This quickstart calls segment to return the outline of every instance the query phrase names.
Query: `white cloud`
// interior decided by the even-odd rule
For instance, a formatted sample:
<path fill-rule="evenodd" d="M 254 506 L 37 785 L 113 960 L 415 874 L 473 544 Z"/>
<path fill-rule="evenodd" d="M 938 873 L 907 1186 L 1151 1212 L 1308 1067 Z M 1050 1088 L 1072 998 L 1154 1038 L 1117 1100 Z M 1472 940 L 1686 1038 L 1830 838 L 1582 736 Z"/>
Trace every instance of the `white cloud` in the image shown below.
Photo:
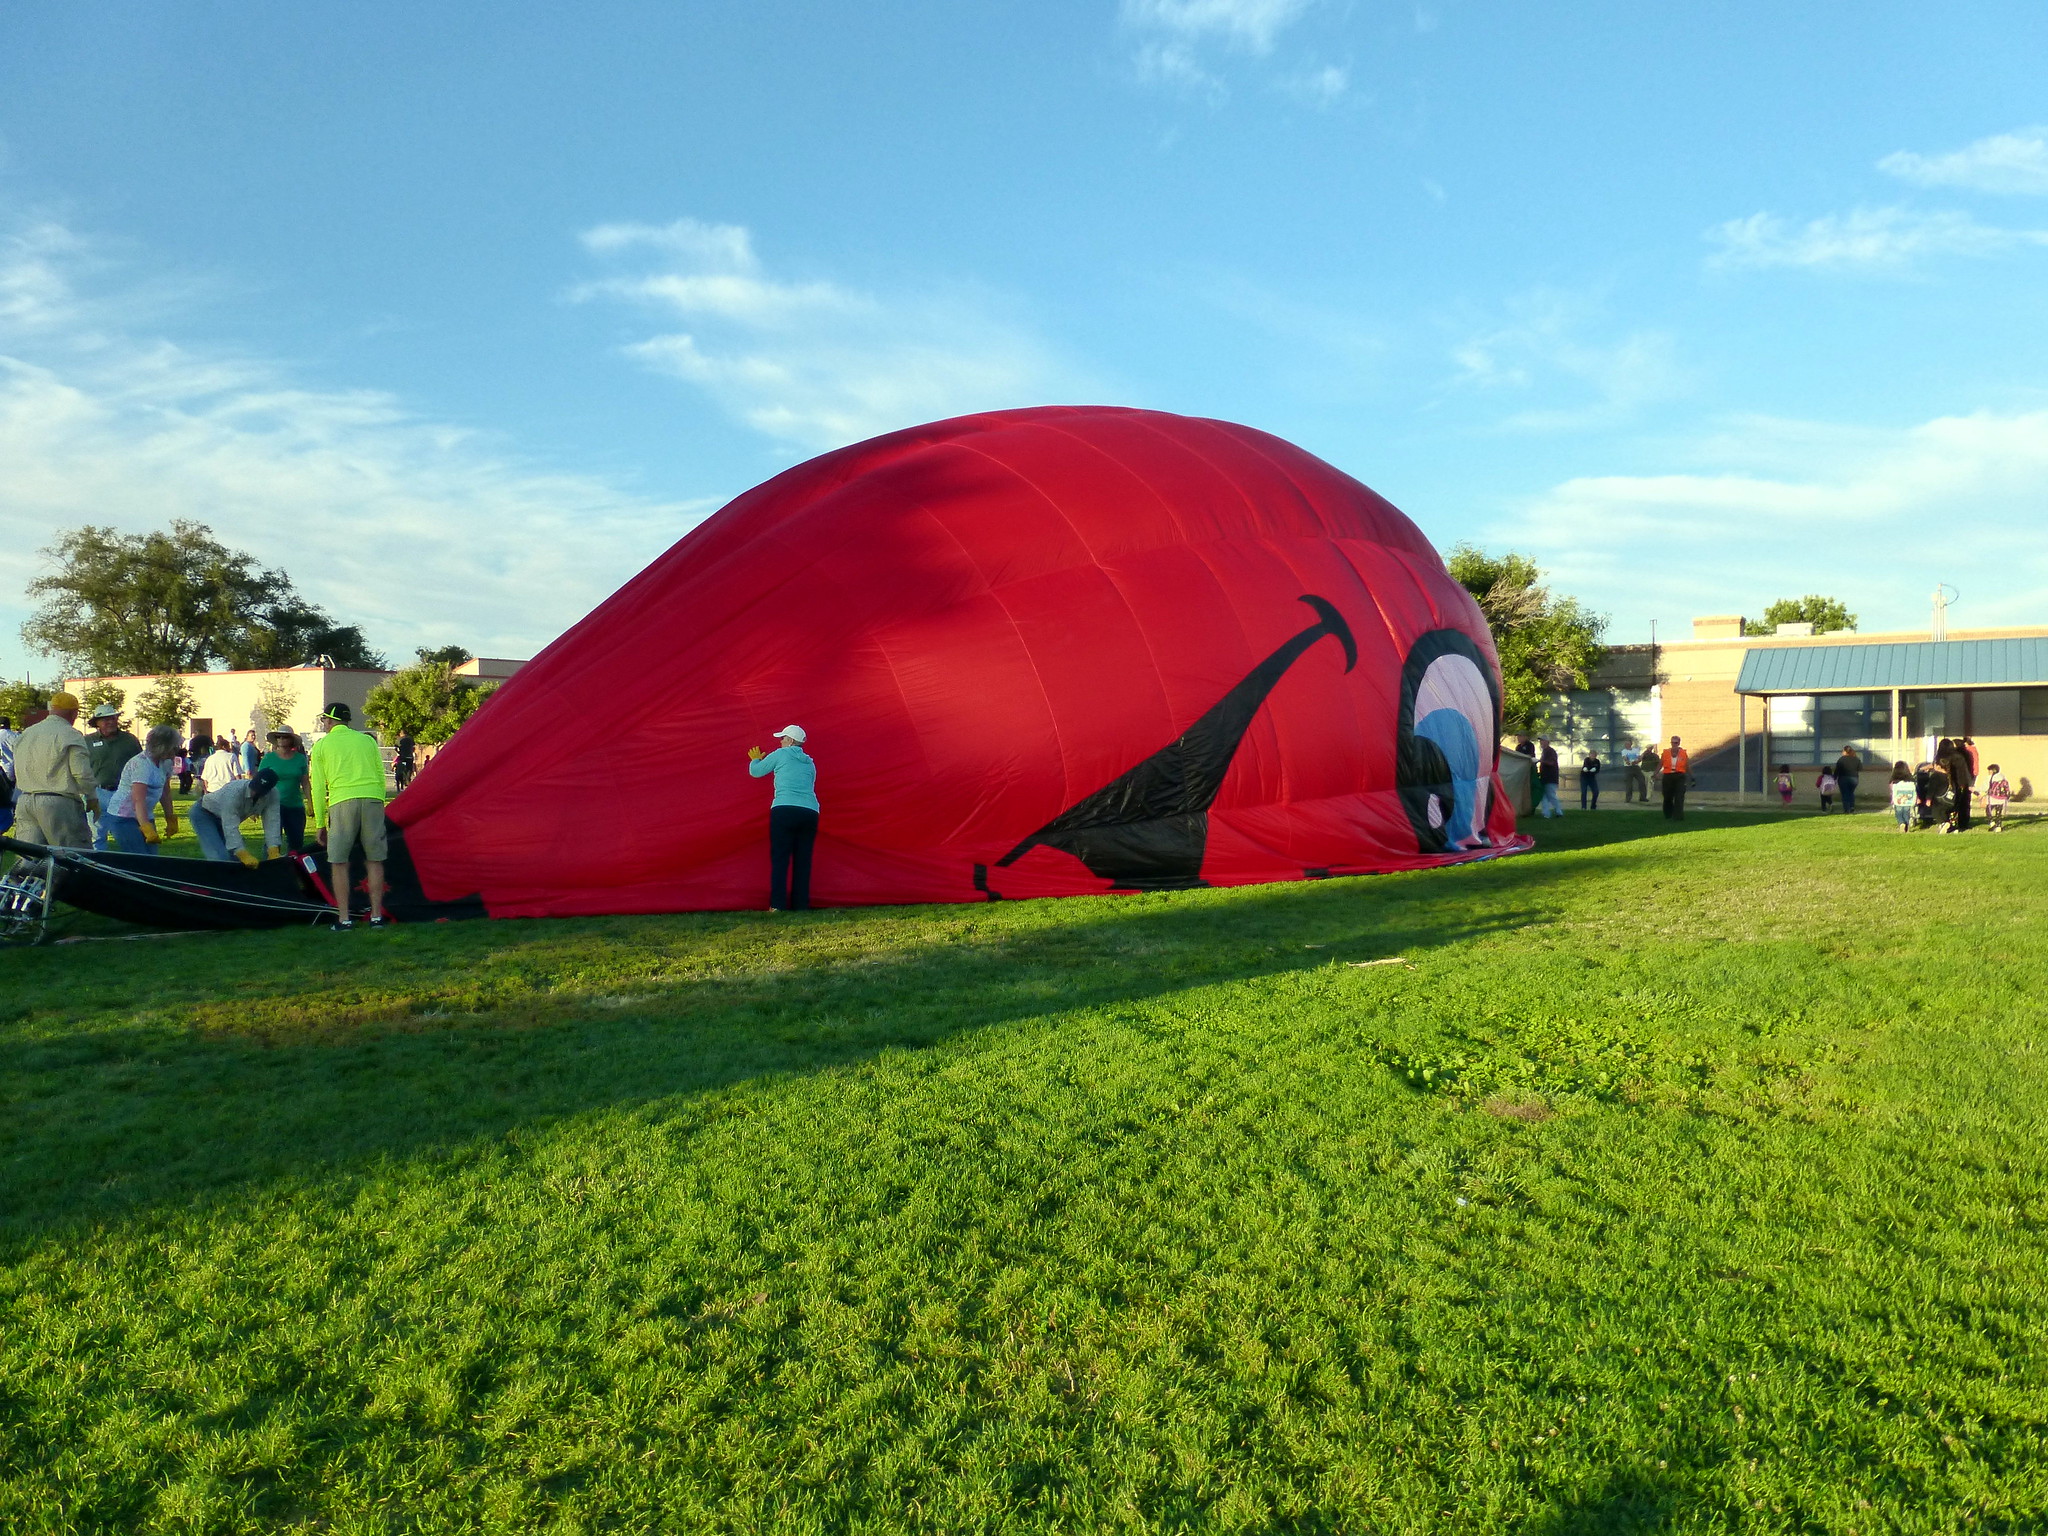
<path fill-rule="evenodd" d="M 628 345 L 627 353 L 648 366 L 696 385 L 726 412 L 768 436 L 807 448 L 828 448 L 920 422 L 977 410 L 1030 405 L 1086 393 L 1086 386 L 1024 327 L 1006 318 L 989 296 L 964 291 L 881 297 L 820 279 L 788 280 L 766 273 L 743 227 L 682 220 L 666 226 L 606 225 L 585 233 L 582 243 L 599 258 L 642 259 L 640 268 L 587 282 L 572 290 L 574 300 L 620 300 L 685 323 L 690 329 L 660 332 Z"/>
<path fill-rule="evenodd" d="M 1900 150 L 1879 161 L 1878 168 L 1890 174 L 1923 186 L 1951 186 L 1999 194 L 2048 195 L 2048 127 L 2037 126 L 1982 138 L 1955 152 L 1930 155 Z"/>
<path fill-rule="evenodd" d="M 1264 60 L 1273 55 L 1283 36 L 1317 6 L 1320 0 L 1121 0 L 1120 21 L 1125 32 L 1136 39 L 1132 60 L 1140 81 L 1182 91 L 1217 105 L 1229 95 L 1219 59 L 1234 56 Z M 1350 71 L 1346 67 L 1310 60 L 1291 69 L 1270 71 L 1270 83 L 1284 94 L 1311 107 L 1326 108 L 1345 98 L 1350 88 Z"/>
<path fill-rule="evenodd" d="M 1546 403 L 1514 410 L 1502 424 L 1518 431 L 1568 431 L 1613 425 L 1632 416 L 1644 406 L 1683 393 L 1687 383 L 1672 337 L 1661 331 L 1637 330 L 1610 342 L 1585 339 L 1598 320 L 1594 304 L 1546 289 L 1512 302 L 1507 323 L 1482 328 L 1451 348 L 1459 386 L 1504 394 L 1537 392 Z"/>
<path fill-rule="evenodd" d="M 1220 42 L 1227 46 L 1260 55 L 1270 53 L 1279 35 L 1308 12 L 1314 0 L 1123 0 L 1123 22 L 1134 30 L 1161 33 L 1191 42 Z"/>
<path fill-rule="evenodd" d="M 308 388 L 277 362 L 191 347 L 130 329 L 123 295 L 83 296 L 74 273 L 104 267 L 87 241 L 47 222 L 0 242 L 0 647 L 17 655 L 12 632 L 25 614 L 17 595 L 41 567 L 37 554 L 57 532 L 89 521 L 140 532 L 190 518 L 291 576 L 303 592 L 344 621 L 362 624 L 374 644 L 403 656 L 415 644 L 458 642 L 482 654 L 532 654 L 711 510 L 709 503 L 656 505 L 591 478 L 536 469 L 479 434 L 418 417 L 383 391 Z"/>
<path fill-rule="evenodd" d="M 1818 590 L 1842 596 L 1870 629 L 1924 624 L 1925 597 L 1939 578 L 1962 588 L 1968 609 L 1955 614 L 1956 625 L 1988 626 L 2040 621 L 2040 592 L 2048 583 L 2048 553 L 2017 533 L 2048 525 L 2048 411 L 1941 417 L 1904 430 L 1855 429 L 1830 424 L 1753 418 L 1737 419 L 1693 447 L 1691 468 L 1663 474 L 1584 476 L 1558 484 L 1489 532 L 1489 538 L 1531 552 L 1555 575 L 1557 585 L 1611 611 L 1662 618 L 1665 638 L 1684 637 L 1691 616 L 1760 607 L 1775 597 Z"/>
<path fill-rule="evenodd" d="M 1990 256 L 2021 246 L 2048 244 L 2048 232 L 2008 229 L 1984 225 L 1955 210 L 1924 212 L 1897 206 L 1859 209 L 1845 215 L 1828 215 L 1798 227 L 1765 212 L 1717 225 L 1707 236 L 1720 247 L 1710 260 L 1713 265 L 1730 268 L 1796 267 L 1809 269 L 1903 271 L 1925 257 L 1948 255 Z"/>

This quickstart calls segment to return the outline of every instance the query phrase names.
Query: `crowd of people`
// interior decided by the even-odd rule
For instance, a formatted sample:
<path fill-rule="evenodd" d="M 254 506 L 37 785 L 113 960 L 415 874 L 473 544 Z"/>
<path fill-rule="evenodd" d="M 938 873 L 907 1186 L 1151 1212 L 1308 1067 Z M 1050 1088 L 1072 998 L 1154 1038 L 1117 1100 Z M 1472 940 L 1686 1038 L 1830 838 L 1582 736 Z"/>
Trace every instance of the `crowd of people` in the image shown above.
<path fill-rule="evenodd" d="M 1686 793 L 1692 782 L 1690 758 L 1679 736 L 1672 736 L 1668 748 L 1660 749 L 1653 744 L 1637 752 L 1632 741 L 1621 754 L 1624 771 L 1624 803 L 1648 803 L 1651 780 L 1657 781 L 1666 819 L 1683 819 Z M 1536 812 L 1547 819 L 1565 814 L 1560 798 L 1561 760 L 1550 738 L 1519 738 L 1514 750 L 1532 758 L 1541 793 Z M 1579 791 L 1582 810 L 1598 810 L 1604 764 L 1596 750 L 1588 749 L 1579 765 Z"/>
<path fill-rule="evenodd" d="M 123 725 L 117 705 L 102 704 L 90 714 L 91 735 L 76 728 L 82 704 L 62 690 L 26 718 L 18 734 L 11 721 L 0 717 L 0 830 L 41 846 L 152 856 L 179 827 L 173 782 L 181 796 L 199 792 L 187 807 L 187 819 L 204 858 L 254 867 L 261 862 L 245 840 L 244 823 L 259 823 L 265 859 L 304 853 L 310 818 L 313 839 L 326 853 L 340 928 L 351 927 L 348 871 L 349 856 L 360 846 L 368 867 L 369 925 L 383 926 L 386 780 L 382 750 L 374 736 L 353 730 L 349 705 L 328 705 L 312 748 L 289 727 L 270 730 L 259 748 L 255 732 L 183 737 L 175 726 L 152 726 L 140 740 Z"/>

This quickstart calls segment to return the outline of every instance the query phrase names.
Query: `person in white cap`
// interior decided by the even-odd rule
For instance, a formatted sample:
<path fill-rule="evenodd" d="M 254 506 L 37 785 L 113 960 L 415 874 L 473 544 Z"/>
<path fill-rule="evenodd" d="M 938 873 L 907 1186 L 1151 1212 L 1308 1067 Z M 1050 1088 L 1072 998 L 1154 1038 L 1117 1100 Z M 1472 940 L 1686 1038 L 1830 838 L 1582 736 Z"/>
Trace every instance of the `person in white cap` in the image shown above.
<path fill-rule="evenodd" d="M 819 802 L 815 792 L 816 765 L 803 748 L 807 733 L 794 723 L 778 733 L 779 747 L 765 754 L 758 746 L 747 749 L 752 777 L 774 776 L 774 790 L 769 822 L 771 868 L 769 905 L 772 911 L 808 910 L 812 856 L 820 819 Z"/>

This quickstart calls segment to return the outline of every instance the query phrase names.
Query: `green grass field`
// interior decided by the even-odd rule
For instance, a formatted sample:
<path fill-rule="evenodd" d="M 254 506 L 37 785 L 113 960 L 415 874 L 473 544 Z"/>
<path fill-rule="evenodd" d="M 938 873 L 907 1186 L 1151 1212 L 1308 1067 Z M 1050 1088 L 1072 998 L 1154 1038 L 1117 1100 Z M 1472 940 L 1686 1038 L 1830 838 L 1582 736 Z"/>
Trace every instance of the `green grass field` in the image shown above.
<path fill-rule="evenodd" d="M 0 1528 L 10 1532 L 932 1531 L 2033 1532 L 2048 1529 L 2048 936 L 2048 825 L 1970 838 L 1895 837 L 1886 818 L 1605 814 L 1538 826 L 1538 853 L 1457 871 L 1165 896 L 944 908 L 453 925 L 87 943 L 0 954 Z"/>

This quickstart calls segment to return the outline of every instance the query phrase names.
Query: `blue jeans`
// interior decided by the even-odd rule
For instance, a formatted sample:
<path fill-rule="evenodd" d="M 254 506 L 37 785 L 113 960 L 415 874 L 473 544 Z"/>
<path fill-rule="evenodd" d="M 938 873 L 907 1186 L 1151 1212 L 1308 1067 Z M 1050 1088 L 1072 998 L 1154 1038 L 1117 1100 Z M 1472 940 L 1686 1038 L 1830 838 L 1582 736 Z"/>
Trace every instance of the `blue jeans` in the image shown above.
<path fill-rule="evenodd" d="M 1581 800 L 1582 809 L 1596 809 L 1600 791 L 1600 781 L 1597 775 L 1582 775 L 1580 780 Z"/>
<path fill-rule="evenodd" d="M 148 856 L 158 856 L 160 849 L 143 838 L 138 821 L 133 818 L 113 816 L 103 811 L 100 820 L 100 829 L 103 837 L 110 837 L 112 848 L 123 853 Z M 104 798 L 108 791 L 99 791 Z"/>
<path fill-rule="evenodd" d="M 1562 816 L 1562 810 L 1559 798 L 1557 784 L 1553 782 L 1543 783 L 1541 800 L 1538 809 L 1538 814 L 1545 817 Z"/>
<path fill-rule="evenodd" d="M 1842 804 L 1842 809 L 1845 814 L 1854 812 L 1857 787 L 1857 780 L 1852 778 L 1843 778 L 1838 781 Z"/>
<path fill-rule="evenodd" d="M 227 849 L 220 818 L 196 803 L 189 810 L 187 820 L 202 849 L 205 859 L 217 862 L 227 862 L 231 856 Z"/>
<path fill-rule="evenodd" d="M 303 805 L 295 807 L 280 805 L 279 810 L 281 830 L 286 848 L 293 853 L 303 852 L 307 812 Z"/>
<path fill-rule="evenodd" d="M 115 791 L 109 789 L 96 787 L 94 791 L 98 813 L 93 848 L 97 851 L 109 850 L 110 823 L 113 819 L 108 812 Z"/>

